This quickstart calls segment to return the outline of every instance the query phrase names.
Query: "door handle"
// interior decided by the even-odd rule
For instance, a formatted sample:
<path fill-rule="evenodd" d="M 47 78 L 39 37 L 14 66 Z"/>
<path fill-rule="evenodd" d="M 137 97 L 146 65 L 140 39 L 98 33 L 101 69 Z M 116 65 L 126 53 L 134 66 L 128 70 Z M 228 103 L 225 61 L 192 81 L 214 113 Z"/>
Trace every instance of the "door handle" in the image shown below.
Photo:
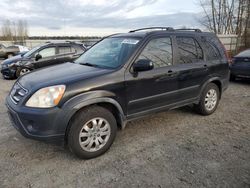
<path fill-rule="evenodd" d="M 168 70 L 170 71 L 166 71 L 168 72 L 160 76 L 155 76 L 158 78 L 156 80 L 157 82 L 166 80 L 178 74 L 176 73 L 178 72 L 175 72 L 171 70 Z"/>
<path fill-rule="evenodd" d="M 165 74 L 168 76 L 173 76 L 177 74 L 178 73 L 171 70 L 170 70 Z"/>
<path fill-rule="evenodd" d="M 208 70 L 208 66 L 209 65 L 205 64 L 202 66 L 206 69 L 204 70 Z"/>

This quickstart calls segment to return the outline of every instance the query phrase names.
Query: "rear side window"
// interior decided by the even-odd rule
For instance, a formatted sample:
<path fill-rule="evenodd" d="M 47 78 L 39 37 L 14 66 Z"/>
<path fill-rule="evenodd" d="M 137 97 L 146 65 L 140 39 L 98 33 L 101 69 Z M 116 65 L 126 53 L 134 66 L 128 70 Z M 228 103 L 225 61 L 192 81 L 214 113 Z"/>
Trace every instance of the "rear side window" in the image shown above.
<path fill-rule="evenodd" d="M 202 41 L 205 49 L 206 49 L 207 55 L 206 53 L 207 60 L 216 60 L 221 59 L 221 55 L 218 48 L 216 46 L 216 41 L 209 37 L 209 38 L 202 37 Z"/>
<path fill-rule="evenodd" d="M 72 50 L 70 46 L 59 46 L 59 54 L 67 54 L 72 52 Z"/>
<path fill-rule="evenodd" d="M 143 50 L 138 59 L 148 59 L 152 62 L 154 63 L 154 67 L 157 68 L 172 65 L 172 61 L 173 57 L 172 52 L 172 45 L 171 40 L 169 37 L 166 37 L 162 38 L 152 39 Z"/>
<path fill-rule="evenodd" d="M 85 51 L 84 47 L 76 45 L 74 46 L 72 46 L 77 53 L 79 54 L 84 52 Z"/>
<path fill-rule="evenodd" d="M 183 64 L 184 63 L 193 63 L 203 59 L 203 52 L 200 46 L 197 41 L 193 38 L 189 37 L 182 37 L 177 36 L 176 38 L 177 42 L 180 59 L 179 58 L 179 63 Z"/>

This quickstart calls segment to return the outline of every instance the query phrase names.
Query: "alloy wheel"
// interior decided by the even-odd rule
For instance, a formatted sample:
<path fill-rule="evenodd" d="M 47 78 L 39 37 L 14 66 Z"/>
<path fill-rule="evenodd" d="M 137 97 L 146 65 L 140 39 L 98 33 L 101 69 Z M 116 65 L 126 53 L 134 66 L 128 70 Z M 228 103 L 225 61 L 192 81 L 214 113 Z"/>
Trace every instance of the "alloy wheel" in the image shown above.
<path fill-rule="evenodd" d="M 84 124 L 79 134 L 79 143 L 83 150 L 90 152 L 94 152 L 99 150 L 105 146 L 105 145 L 108 141 L 111 134 L 111 129 L 110 125 L 107 120 L 106 120 L 103 118 L 97 117 L 99 118 L 94 118 Z"/>

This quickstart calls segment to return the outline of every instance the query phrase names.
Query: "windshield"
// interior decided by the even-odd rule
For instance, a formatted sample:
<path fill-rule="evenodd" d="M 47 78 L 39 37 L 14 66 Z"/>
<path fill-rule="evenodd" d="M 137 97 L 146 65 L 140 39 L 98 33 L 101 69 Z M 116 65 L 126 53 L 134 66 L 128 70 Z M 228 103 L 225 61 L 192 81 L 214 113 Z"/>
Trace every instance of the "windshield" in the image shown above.
<path fill-rule="evenodd" d="M 30 56 L 41 47 L 39 46 L 38 46 L 34 48 L 29 51 L 22 56 L 24 57 L 29 57 Z"/>
<path fill-rule="evenodd" d="M 78 58 L 75 62 L 76 63 L 105 68 L 116 68 L 125 63 L 131 55 L 133 52 L 139 41 L 139 39 L 129 38 L 106 38 L 100 42 L 95 45 Z"/>

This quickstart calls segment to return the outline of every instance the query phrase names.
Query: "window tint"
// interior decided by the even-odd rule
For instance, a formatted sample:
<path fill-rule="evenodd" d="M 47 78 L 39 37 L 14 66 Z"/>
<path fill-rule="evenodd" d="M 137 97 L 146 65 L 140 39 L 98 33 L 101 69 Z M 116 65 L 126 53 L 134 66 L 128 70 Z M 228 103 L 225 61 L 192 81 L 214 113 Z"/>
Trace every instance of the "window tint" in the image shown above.
<path fill-rule="evenodd" d="M 148 59 L 155 64 L 154 65 L 155 68 L 167 66 L 172 64 L 172 58 L 173 60 L 172 53 L 172 46 L 171 39 L 168 37 L 164 38 L 161 38 L 153 39 L 149 42 L 140 55 L 138 59 Z"/>
<path fill-rule="evenodd" d="M 53 56 L 56 54 L 56 50 L 55 47 L 48 47 L 50 48 L 46 48 L 40 51 L 39 53 L 42 57 L 43 58 Z"/>
<path fill-rule="evenodd" d="M 85 51 L 84 47 L 78 46 L 79 45 L 75 46 L 74 47 L 73 52 L 75 49 L 75 52 L 79 53 L 83 53 Z"/>
<path fill-rule="evenodd" d="M 180 63 L 191 63 L 199 61 L 201 59 L 203 59 L 203 53 L 201 48 L 196 40 L 190 37 L 177 37 L 177 42 L 180 58 Z"/>
<path fill-rule="evenodd" d="M 212 41 L 213 41 L 210 37 L 210 40 L 208 40 L 203 37 L 202 36 L 202 41 L 207 52 L 207 60 L 213 60 L 220 59 L 221 57 L 220 53 L 218 49 Z"/>
<path fill-rule="evenodd" d="M 59 46 L 59 54 L 67 54 L 72 52 L 72 50 L 70 46 Z"/>
<path fill-rule="evenodd" d="M 80 56 L 75 62 L 76 63 L 82 64 L 86 63 L 91 64 L 95 66 L 106 68 L 117 68 L 125 63 L 131 56 L 138 45 L 137 45 L 140 41 L 140 39 L 135 38 L 113 37 L 109 37 L 102 40 L 96 44 Z"/>

